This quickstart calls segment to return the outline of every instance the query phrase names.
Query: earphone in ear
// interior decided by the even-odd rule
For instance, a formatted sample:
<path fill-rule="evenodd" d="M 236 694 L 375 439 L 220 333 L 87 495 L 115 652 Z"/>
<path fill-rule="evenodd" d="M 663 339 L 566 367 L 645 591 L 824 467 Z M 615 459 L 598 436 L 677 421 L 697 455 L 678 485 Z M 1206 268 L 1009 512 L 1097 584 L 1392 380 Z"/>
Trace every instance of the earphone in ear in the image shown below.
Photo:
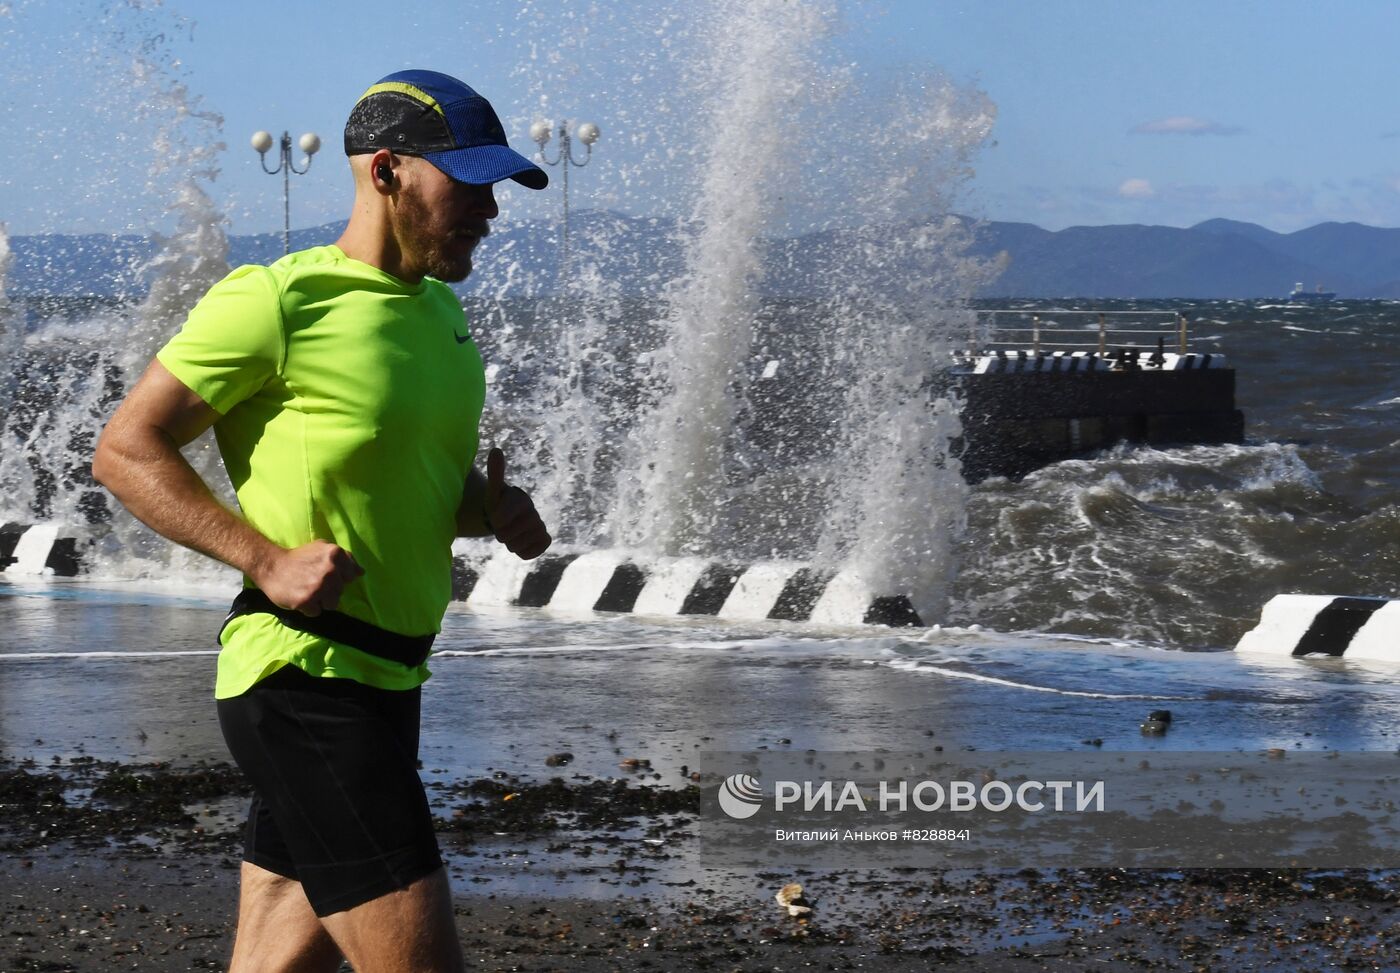
<path fill-rule="evenodd" d="M 388 185 L 392 184 L 393 180 L 393 174 L 389 165 L 382 163 L 376 168 L 376 174 L 380 181 Z"/>

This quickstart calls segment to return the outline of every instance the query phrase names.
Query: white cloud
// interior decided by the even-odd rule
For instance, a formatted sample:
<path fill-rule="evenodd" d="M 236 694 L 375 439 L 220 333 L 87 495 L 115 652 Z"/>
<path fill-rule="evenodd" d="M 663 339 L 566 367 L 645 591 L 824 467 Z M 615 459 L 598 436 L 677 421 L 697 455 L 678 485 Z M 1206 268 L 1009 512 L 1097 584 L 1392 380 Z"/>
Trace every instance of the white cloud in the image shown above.
<path fill-rule="evenodd" d="M 1204 135 L 1219 135 L 1223 136 L 1239 134 L 1242 130 L 1239 126 L 1228 126 L 1213 121 L 1187 116 L 1173 116 L 1167 118 L 1141 123 L 1130 130 L 1130 134 L 1175 134 L 1199 136 Z"/>
<path fill-rule="evenodd" d="M 1157 194 L 1149 181 L 1141 178 L 1130 178 L 1121 183 L 1117 191 L 1119 196 L 1130 198 L 1149 198 Z"/>

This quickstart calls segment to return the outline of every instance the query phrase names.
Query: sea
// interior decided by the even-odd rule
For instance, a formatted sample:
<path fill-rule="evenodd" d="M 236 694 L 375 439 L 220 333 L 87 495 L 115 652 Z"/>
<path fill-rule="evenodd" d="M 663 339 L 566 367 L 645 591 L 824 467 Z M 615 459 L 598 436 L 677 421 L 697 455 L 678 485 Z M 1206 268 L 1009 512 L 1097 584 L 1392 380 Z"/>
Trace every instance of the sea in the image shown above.
<path fill-rule="evenodd" d="M 976 486 L 968 498 L 968 531 L 961 545 L 950 620 L 1002 630 L 1063 631 L 1085 636 L 1128 638 L 1180 649 L 1229 649 L 1257 620 L 1259 608 L 1273 595 L 1288 592 L 1395 596 L 1400 575 L 1400 426 L 1400 378 L 1385 363 L 1391 343 L 1400 335 L 1400 303 L 1342 301 L 1301 306 L 1275 301 L 1184 301 L 1114 302 L 1109 307 L 1170 310 L 1189 318 L 1193 349 L 1224 354 L 1236 373 L 1236 404 L 1245 414 L 1245 443 L 1163 449 L 1127 447 L 1049 466 L 1017 482 L 999 480 Z"/>

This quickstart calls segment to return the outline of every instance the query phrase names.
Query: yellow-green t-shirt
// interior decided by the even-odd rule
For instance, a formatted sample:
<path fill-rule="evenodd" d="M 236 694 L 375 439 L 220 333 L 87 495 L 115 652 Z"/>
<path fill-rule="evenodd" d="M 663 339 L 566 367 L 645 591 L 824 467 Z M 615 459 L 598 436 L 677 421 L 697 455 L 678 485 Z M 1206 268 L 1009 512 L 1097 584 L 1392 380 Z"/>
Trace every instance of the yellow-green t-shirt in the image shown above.
<path fill-rule="evenodd" d="M 346 549 L 366 573 L 346 587 L 337 610 L 395 633 L 414 636 L 437 632 L 450 597 L 451 547 L 463 485 L 476 453 L 485 382 L 481 357 L 469 335 L 462 307 L 450 288 L 433 278 L 411 286 L 330 246 L 293 253 L 268 267 L 241 266 L 210 290 L 157 358 L 173 375 L 222 415 L 213 429 L 244 517 L 271 541 L 290 549 L 320 538 Z M 330 640 L 287 628 L 269 614 L 237 616 L 223 632 L 215 696 L 234 697 L 287 663 L 317 676 L 345 677 L 385 689 L 410 689 L 428 678 L 427 666 L 409 668 Z"/>

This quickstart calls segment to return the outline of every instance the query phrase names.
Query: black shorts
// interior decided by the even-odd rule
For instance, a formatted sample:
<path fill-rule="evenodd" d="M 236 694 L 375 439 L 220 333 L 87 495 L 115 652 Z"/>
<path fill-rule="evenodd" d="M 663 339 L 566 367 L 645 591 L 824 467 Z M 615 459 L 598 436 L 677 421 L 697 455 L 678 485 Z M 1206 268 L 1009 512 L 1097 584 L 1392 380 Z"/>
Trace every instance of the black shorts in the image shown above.
<path fill-rule="evenodd" d="M 343 911 L 405 886 L 435 871 L 442 864 L 424 788 L 417 772 L 420 690 L 384 691 L 346 679 L 314 677 L 289 664 L 239 696 L 217 701 L 221 728 L 234 760 L 251 782 L 255 792 L 246 829 L 244 860 L 301 883 L 317 916 Z"/>

